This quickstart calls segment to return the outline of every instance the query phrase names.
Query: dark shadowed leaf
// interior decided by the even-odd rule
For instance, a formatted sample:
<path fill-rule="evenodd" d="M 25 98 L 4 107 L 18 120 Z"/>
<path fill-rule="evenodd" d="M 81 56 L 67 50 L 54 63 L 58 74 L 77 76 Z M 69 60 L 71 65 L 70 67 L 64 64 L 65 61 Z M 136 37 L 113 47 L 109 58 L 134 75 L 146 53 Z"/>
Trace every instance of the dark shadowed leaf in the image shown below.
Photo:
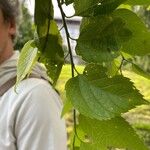
<path fill-rule="evenodd" d="M 114 10 L 121 4 L 127 0 L 106 0 L 102 1 L 98 0 L 74 0 L 74 6 L 76 14 L 76 15 L 81 16 L 87 17 L 88 16 L 94 16 L 99 15 L 108 14 L 112 12 Z"/>
<path fill-rule="evenodd" d="M 74 0 L 65 0 L 65 4 L 68 5 L 74 2 Z"/>
<path fill-rule="evenodd" d="M 114 18 L 110 16 L 96 16 L 98 17 L 94 17 L 83 19 L 80 30 L 80 34 L 79 38 L 77 42 L 76 51 L 83 59 L 84 60 L 88 62 L 95 62 L 97 63 L 107 61 L 111 61 L 115 58 L 120 54 L 119 51 L 121 47 L 121 43 L 124 41 L 129 41 L 132 36 L 132 32 L 126 28 L 125 29 L 125 24 L 123 20 L 122 22 L 122 19 L 115 17 Z"/>
<path fill-rule="evenodd" d="M 48 71 L 48 74 L 53 81 L 54 86 L 60 74 L 64 60 L 63 59 L 64 56 L 62 46 L 62 40 L 56 23 L 53 19 L 53 8 L 52 1 L 50 0 L 45 1 L 37 0 L 35 3 L 35 16 L 34 14 L 35 19 L 35 23 L 37 28 L 38 38 L 39 38 L 38 41 L 37 46 L 39 50 L 41 53 L 41 57 L 40 61 L 45 64 L 46 67 Z"/>

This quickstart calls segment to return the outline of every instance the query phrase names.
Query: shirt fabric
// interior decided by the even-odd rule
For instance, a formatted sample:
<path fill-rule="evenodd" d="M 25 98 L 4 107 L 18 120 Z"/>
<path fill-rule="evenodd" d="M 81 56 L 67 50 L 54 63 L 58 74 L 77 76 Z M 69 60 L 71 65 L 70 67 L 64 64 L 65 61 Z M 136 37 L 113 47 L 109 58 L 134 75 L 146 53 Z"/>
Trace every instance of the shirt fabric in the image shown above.
<path fill-rule="evenodd" d="M 67 145 L 66 147 L 67 140 L 65 120 L 61 118 L 62 104 L 59 96 L 57 93 L 46 80 L 35 78 L 29 78 L 22 81 L 18 86 L 16 92 L 14 91 L 14 87 L 10 88 L 0 99 L 0 150 L 67 150 Z M 6 79 L 6 74 L 2 76 L 2 65 L 0 68 L 0 81 L 3 77 L 5 81 Z M 13 56 L 9 61 L 15 57 Z M 13 64 L 9 64 L 10 67 Z M 8 73 L 7 74 L 9 77 Z"/>

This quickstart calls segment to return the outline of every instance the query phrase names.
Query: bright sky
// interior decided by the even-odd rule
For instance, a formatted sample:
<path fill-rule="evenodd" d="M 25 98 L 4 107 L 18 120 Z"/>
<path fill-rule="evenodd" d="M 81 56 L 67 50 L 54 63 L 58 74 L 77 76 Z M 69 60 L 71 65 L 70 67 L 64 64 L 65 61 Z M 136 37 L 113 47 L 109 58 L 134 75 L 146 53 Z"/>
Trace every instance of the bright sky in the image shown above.
<path fill-rule="evenodd" d="M 68 16 L 72 16 L 74 14 L 74 10 L 72 5 L 68 5 L 70 6 L 63 6 L 63 9 L 67 15 Z M 52 0 L 53 2 L 55 12 L 54 13 L 55 17 L 60 17 L 60 12 L 57 5 L 57 1 L 56 0 Z M 29 10 L 31 13 L 32 15 L 34 12 L 34 0 L 27 0 L 27 2 Z"/>

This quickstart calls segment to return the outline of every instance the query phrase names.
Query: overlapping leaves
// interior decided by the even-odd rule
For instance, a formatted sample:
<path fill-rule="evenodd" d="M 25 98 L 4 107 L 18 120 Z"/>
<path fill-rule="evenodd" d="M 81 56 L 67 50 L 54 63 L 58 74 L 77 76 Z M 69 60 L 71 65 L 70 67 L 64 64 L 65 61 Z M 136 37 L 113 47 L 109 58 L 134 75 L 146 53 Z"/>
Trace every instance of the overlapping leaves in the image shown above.
<path fill-rule="evenodd" d="M 99 15 L 108 14 L 114 11 L 118 6 L 122 4 L 137 5 L 150 5 L 150 1 L 148 0 L 68 0 L 64 2 L 67 4 L 69 4 L 74 2 L 75 15 L 85 17 L 90 16 L 94 16 Z"/>
<path fill-rule="evenodd" d="M 109 14 L 110 13 L 114 10 L 121 4 L 127 0 L 103 0 L 105 1 L 101 0 L 74 0 L 74 6 L 76 14 L 76 15 L 81 16 L 87 17 L 88 16 L 93 16 L 105 14 Z"/>
<path fill-rule="evenodd" d="M 126 28 L 125 27 L 125 23 L 122 19 L 115 17 L 114 18 L 110 16 L 97 16 L 99 17 L 94 17 L 83 19 L 81 27 L 80 34 L 77 44 L 76 50 L 77 54 L 81 55 L 84 60 L 88 62 L 97 62 L 110 61 L 117 57 L 119 54 L 118 50 L 119 51 L 121 47 L 121 42 L 130 40 L 131 36 L 132 36 L 132 32 Z"/>
<path fill-rule="evenodd" d="M 131 109 L 138 105 L 144 104 L 145 102 L 142 96 L 136 89 L 133 85 L 133 84 L 129 79 L 122 76 L 116 76 L 112 78 L 108 78 L 104 72 L 104 69 L 98 66 L 93 66 L 93 65 L 86 68 L 85 73 L 69 80 L 66 85 L 66 91 L 67 97 L 72 103 L 75 108 L 79 110 L 80 113 L 84 115 L 89 117 L 98 119 L 100 120 L 114 118 L 112 117 L 118 116 L 122 113 L 126 112 Z M 94 67 L 96 67 L 96 70 L 94 70 Z"/>
<path fill-rule="evenodd" d="M 150 37 L 150 33 L 144 24 L 137 15 L 133 13 L 133 12 L 126 9 L 118 9 L 111 14 L 113 15 L 106 16 L 106 15 L 94 17 L 84 18 L 81 25 L 80 31 L 80 35 L 78 40 L 77 43 L 76 51 L 78 55 L 81 55 L 84 60 L 88 62 L 94 62 L 99 63 L 108 61 L 112 61 L 115 58 L 120 54 L 120 51 L 123 51 L 131 55 L 144 55 L 150 53 L 150 43 L 149 41 Z"/>
<path fill-rule="evenodd" d="M 39 37 L 38 42 L 37 44 L 38 48 L 42 55 L 40 61 L 45 64 L 46 68 L 47 66 L 49 76 L 50 76 L 53 81 L 54 85 L 55 84 L 60 74 L 64 60 L 63 59 L 64 55 L 62 47 L 62 40 L 56 23 L 53 19 L 53 6 L 51 1 L 45 1 L 37 0 L 35 4 L 35 23 L 37 27 L 38 39 Z"/>
<path fill-rule="evenodd" d="M 35 6 L 34 19 L 35 23 L 37 26 L 37 28 L 41 26 L 44 26 L 47 19 L 50 20 L 52 20 L 54 16 L 52 1 L 50 0 L 43 0 L 45 1 L 41 0 L 35 0 Z"/>
<path fill-rule="evenodd" d="M 54 83 L 56 82 L 60 74 L 62 67 L 62 66 L 64 62 L 64 55 L 62 47 L 62 39 L 59 32 L 56 22 L 53 20 L 50 21 L 50 27 L 48 35 L 47 32 L 47 26 L 41 27 L 39 30 L 42 36 L 41 35 L 40 40 L 39 38 L 40 43 L 38 47 L 41 52 L 42 52 L 43 49 L 45 49 L 40 60 L 40 61 L 44 63 L 48 70 L 48 72 L 49 76 L 53 79 Z"/>

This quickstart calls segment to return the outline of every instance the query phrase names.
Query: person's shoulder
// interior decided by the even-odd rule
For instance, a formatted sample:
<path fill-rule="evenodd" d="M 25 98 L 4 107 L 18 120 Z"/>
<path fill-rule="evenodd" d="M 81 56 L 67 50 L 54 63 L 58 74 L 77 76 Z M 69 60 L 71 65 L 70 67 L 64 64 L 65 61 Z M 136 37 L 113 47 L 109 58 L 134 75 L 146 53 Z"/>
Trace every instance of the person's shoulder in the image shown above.
<path fill-rule="evenodd" d="M 7 93 L 3 96 L 2 100 L 5 101 L 6 99 L 8 100 L 4 103 L 8 103 L 12 106 L 17 107 L 23 104 L 32 103 L 32 104 L 34 103 L 49 105 L 57 107 L 59 109 L 61 109 L 63 104 L 59 95 L 47 80 L 36 78 L 29 78 L 20 82 L 17 86 L 16 91 L 13 87 L 7 91 Z"/>
<path fill-rule="evenodd" d="M 47 103 L 52 102 L 50 103 L 54 102 L 57 107 L 61 108 L 62 106 L 62 102 L 59 95 L 49 82 L 47 80 L 35 78 L 29 78 L 23 81 L 19 84 L 17 89 L 18 97 L 18 98 L 21 97 L 26 97 L 24 98 L 28 99 L 33 102 L 38 103 L 36 102 L 40 103 L 44 103 L 43 102 Z"/>
<path fill-rule="evenodd" d="M 47 80 L 36 78 L 28 78 L 26 79 L 21 81 L 16 87 L 15 89 L 15 85 L 7 91 L 3 97 L 3 99 L 8 98 L 10 98 L 9 101 L 14 101 L 12 102 L 19 101 L 28 97 L 32 95 L 36 98 L 39 99 L 40 97 L 44 97 L 54 95 L 54 97 L 60 98 L 59 97 L 58 95 L 52 86 Z"/>
<path fill-rule="evenodd" d="M 48 90 L 50 91 L 52 90 L 53 92 L 53 89 L 51 85 L 47 80 L 36 78 L 29 78 L 27 79 L 26 79 L 20 82 L 17 86 L 16 91 L 18 94 L 24 92 L 22 93 L 27 93 L 32 91 L 33 92 L 37 91 L 38 90 L 43 90 L 43 88 Z"/>

